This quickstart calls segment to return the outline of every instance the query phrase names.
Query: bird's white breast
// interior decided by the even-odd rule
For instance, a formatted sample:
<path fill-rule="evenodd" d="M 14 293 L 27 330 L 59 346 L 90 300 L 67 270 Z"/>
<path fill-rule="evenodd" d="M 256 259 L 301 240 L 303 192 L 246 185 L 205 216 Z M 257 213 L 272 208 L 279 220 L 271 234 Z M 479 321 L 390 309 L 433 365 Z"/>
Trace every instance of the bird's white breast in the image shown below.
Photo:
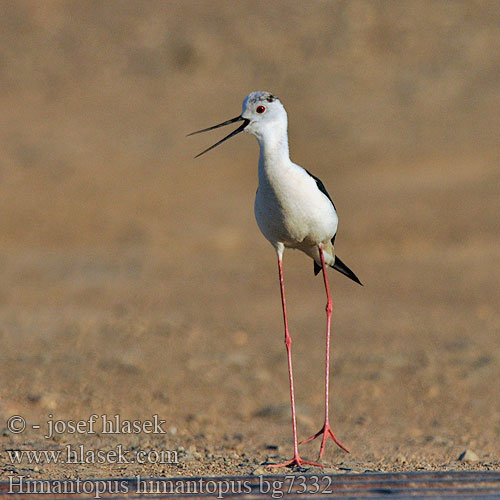
<path fill-rule="evenodd" d="M 255 214 L 259 227 L 266 238 L 274 245 L 281 242 L 288 247 L 296 248 L 306 245 L 317 245 L 332 238 L 336 233 L 338 221 L 337 215 L 331 201 L 319 190 L 315 180 L 301 167 L 291 162 L 275 162 L 270 166 L 266 166 L 265 161 L 262 157 L 259 166 L 259 185 L 255 201 Z"/>

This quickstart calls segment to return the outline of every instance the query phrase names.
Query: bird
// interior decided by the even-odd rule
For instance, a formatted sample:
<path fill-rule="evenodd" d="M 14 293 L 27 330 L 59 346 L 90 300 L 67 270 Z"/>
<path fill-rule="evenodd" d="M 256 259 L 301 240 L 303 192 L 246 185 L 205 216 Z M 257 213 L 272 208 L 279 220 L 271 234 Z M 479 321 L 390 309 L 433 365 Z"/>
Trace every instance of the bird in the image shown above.
<path fill-rule="evenodd" d="M 363 285 L 354 272 L 336 255 L 334 247 L 338 224 L 337 210 L 332 199 L 321 180 L 302 167 L 292 162 L 290 158 L 288 140 L 288 120 L 286 111 L 279 98 L 267 91 L 258 91 L 249 93 L 243 100 L 242 113 L 236 117 L 213 126 L 188 134 L 193 135 L 242 121 L 239 127 L 225 137 L 194 157 L 198 158 L 243 131 L 254 135 L 259 143 L 260 151 L 258 166 L 258 185 L 254 206 L 255 219 L 262 233 L 275 249 L 277 258 L 289 378 L 293 441 L 293 458 L 282 463 L 267 464 L 272 467 L 302 467 L 306 465 L 324 467 L 323 463 L 302 459 L 299 450 L 299 444 L 308 442 L 322 436 L 318 460 L 321 460 L 328 438 L 332 439 L 343 451 L 348 452 L 347 448 L 338 440 L 331 427 L 329 417 L 329 381 L 331 321 L 333 307 L 326 267 L 331 267 L 356 283 Z M 314 276 L 322 272 L 327 301 L 326 309 L 325 413 L 323 426 L 312 437 L 298 442 L 292 360 L 292 339 L 289 331 L 283 268 L 283 256 L 285 248 L 298 249 L 313 259 Z"/>

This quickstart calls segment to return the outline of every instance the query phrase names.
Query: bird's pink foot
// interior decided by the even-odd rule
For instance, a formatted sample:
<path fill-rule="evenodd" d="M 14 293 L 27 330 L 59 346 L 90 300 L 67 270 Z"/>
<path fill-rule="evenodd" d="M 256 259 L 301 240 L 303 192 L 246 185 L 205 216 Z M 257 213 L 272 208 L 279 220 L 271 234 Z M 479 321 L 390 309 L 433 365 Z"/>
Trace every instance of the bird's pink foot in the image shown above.
<path fill-rule="evenodd" d="M 323 464 L 315 462 L 302 459 L 299 454 L 295 454 L 293 459 L 283 463 L 273 464 L 266 464 L 267 467 L 303 467 L 303 465 L 308 465 L 320 467 L 325 467 Z"/>
<path fill-rule="evenodd" d="M 309 438 L 302 441 L 298 444 L 303 444 L 311 441 L 315 439 L 321 435 L 323 435 L 319 454 L 319 458 L 320 460 L 324 451 L 326 442 L 329 437 L 343 450 L 348 453 L 350 453 L 348 449 L 342 445 L 333 432 L 328 421 L 326 421 L 323 427 L 315 434 Z"/>

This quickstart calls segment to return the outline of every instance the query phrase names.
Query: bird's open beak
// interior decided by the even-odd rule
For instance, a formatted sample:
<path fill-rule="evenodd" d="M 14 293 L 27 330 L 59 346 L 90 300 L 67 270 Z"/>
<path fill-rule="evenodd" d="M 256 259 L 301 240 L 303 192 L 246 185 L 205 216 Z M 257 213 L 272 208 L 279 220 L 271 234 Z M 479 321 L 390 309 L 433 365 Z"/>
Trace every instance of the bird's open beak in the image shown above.
<path fill-rule="evenodd" d="M 241 121 L 245 122 L 242 125 L 225 137 L 210 147 L 203 151 L 194 157 L 196 158 L 211 150 L 225 141 L 243 131 L 250 121 L 250 120 L 246 119 L 241 116 L 239 116 L 232 119 L 226 121 L 217 125 L 207 128 L 188 134 L 188 136 L 194 135 L 203 132 L 209 131 L 235 122 Z"/>

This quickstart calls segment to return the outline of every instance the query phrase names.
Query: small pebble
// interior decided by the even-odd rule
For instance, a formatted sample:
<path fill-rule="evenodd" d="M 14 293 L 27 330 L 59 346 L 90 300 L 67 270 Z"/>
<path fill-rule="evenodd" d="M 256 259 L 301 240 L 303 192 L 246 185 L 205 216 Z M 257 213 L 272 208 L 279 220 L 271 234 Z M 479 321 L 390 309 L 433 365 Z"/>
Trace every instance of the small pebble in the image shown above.
<path fill-rule="evenodd" d="M 479 458 L 476 453 L 469 449 L 468 449 L 463 452 L 462 452 L 458 458 L 459 461 L 468 462 L 478 462 Z"/>
<path fill-rule="evenodd" d="M 264 466 L 260 466 L 258 467 L 252 471 L 252 475 L 258 475 L 269 474 Z"/>

